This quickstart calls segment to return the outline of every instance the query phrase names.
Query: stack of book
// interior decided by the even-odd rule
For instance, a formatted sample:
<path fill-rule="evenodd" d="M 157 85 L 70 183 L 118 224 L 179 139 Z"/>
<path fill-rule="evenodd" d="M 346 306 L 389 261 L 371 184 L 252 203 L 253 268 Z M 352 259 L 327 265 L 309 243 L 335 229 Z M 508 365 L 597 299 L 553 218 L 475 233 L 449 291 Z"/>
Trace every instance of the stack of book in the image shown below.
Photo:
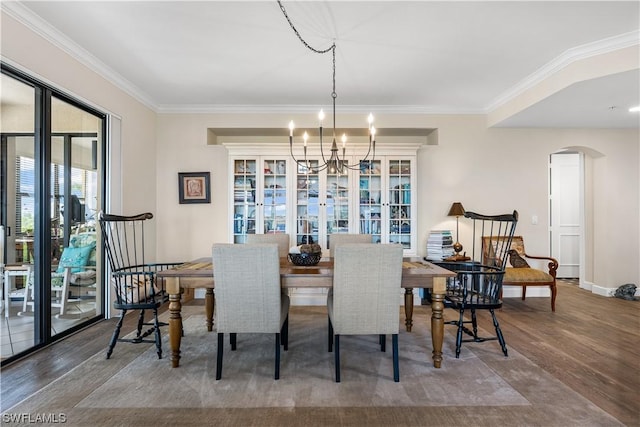
<path fill-rule="evenodd" d="M 427 259 L 437 261 L 441 261 L 449 257 L 454 255 L 453 242 L 452 234 L 450 230 L 432 230 L 429 235 L 427 242 Z"/>

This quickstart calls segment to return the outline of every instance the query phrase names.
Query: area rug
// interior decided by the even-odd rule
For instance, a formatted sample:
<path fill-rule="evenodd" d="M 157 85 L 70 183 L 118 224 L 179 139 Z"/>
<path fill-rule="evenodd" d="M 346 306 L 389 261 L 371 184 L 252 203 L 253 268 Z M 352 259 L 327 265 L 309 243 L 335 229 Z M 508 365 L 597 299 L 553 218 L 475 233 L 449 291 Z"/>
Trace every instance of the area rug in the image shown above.
<path fill-rule="evenodd" d="M 169 362 L 167 335 L 163 337 L 164 359 L 158 360 L 154 345 L 118 343 L 111 360 L 105 360 L 104 353 L 97 354 L 64 376 L 6 412 L 37 414 L 64 413 L 66 425 L 128 425 L 123 419 L 108 417 L 108 413 L 123 414 L 145 413 L 136 423 L 142 426 L 154 412 L 169 424 L 170 414 L 185 414 L 185 408 L 198 409 L 200 416 L 191 425 L 214 425 L 200 417 L 209 410 L 224 410 L 227 418 L 230 410 L 256 410 L 256 425 L 270 425 L 269 418 L 260 419 L 260 412 L 269 409 L 291 414 L 304 408 L 358 411 L 393 409 L 401 414 L 418 407 L 423 411 L 438 408 L 437 413 L 445 414 L 441 424 L 424 421 L 425 425 L 454 425 L 456 417 L 447 414 L 447 407 L 457 416 L 463 416 L 473 408 L 485 408 L 485 415 L 499 425 L 501 417 L 517 424 L 544 425 L 620 425 L 616 420 L 549 375 L 511 348 L 508 359 L 503 356 L 497 343 L 464 344 L 459 360 L 454 357 L 454 339 L 450 332 L 445 335 L 443 368 L 435 369 L 431 361 L 430 310 L 420 307 L 415 310 L 413 331 L 409 333 L 400 328 L 400 383 L 393 382 L 390 341 L 386 353 L 380 352 L 377 336 L 346 336 L 341 339 L 342 383 L 334 383 L 333 353 L 327 351 L 327 320 L 325 307 L 292 307 L 290 317 L 290 335 L 289 350 L 282 353 L 280 380 L 273 380 L 274 356 L 272 335 L 238 334 L 238 350 L 232 352 L 226 337 L 223 374 L 220 381 L 215 380 L 216 333 L 206 331 L 202 306 L 186 306 L 183 310 L 185 335 L 182 340 L 181 367 L 173 369 Z M 396 416 L 397 425 L 422 425 L 420 420 L 408 422 Z M 475 425 L 484 425 L 481 417 Z M 247 424 L 232 417 L 239 425 Z"/>

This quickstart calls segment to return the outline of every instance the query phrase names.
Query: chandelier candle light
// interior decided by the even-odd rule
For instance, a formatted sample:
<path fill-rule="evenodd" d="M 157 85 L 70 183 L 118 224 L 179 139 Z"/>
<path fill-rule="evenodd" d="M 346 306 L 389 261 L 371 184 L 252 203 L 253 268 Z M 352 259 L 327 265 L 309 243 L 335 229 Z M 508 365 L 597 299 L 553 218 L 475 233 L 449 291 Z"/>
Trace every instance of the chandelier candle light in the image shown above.
<path fill-rule="evenodd" d="M 299 33 L 290 20 L 282 3 L 278 0 L 279 5 L 290 26 L 300 40 L 307 48 L 316 53 L 323 54 L 327 53 L 331 50 L 333 56 L 332 103 L 332 110 L 333 140 L 331 146 L 329 159 L 326 159 L 323 149 L 323 123 L 325 116 L 325 112 L 321 109 L 318 116 L 319 120 L 319 145 L 322 162 L 316 171 L 320 171 L 328 169 L 330 173 L 339 174 L 345 173 L 347 169 L 359 169 L 362 162 L 366 163 L 375 159 L 375 138 L 376 130 L 373 124 L 373 115 L 369 113 L 368 120 L 369 146 L 366 156 L 361 160 L 354 164 L 349 164 L 346 159 L 346 148 L 347 136 L 343 133 L 341 140 L 342 144 L 342 156 L 339 155 L 339 151 L 336 139 L 336 100 L 337 96 L 336 89 L 336 65 L 335 56 L 336 46 L 335 42 L 328 48 L 324 50 L 319 50 L 312 47 L 301 37 Z M 293 160 L 299 165 L 304 167 L 308 173 L 310 169 L 307 157 L 307 145 L 309 136 L 306 130 L 303 135 L 303 151 L 304 161 L 297 159 L 293 153 L 293 135 L 295 128 L 294 121 L 289 122 L 289 134 L 290 154 Z"/>

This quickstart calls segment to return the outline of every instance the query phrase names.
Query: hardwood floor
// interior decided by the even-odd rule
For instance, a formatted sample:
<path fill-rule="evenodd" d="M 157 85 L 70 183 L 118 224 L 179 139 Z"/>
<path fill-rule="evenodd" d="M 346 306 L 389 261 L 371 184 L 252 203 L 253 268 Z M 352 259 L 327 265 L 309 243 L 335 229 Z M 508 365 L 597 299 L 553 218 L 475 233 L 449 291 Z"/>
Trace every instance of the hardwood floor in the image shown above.
<path fill-rule="evenodd" d="M 497 315 L 508 346 L 515 349 L 568 386 L 625 424 L 631 426 L 640 426 L 640 331 L 640 301 L 628 301 L 615 298 L 607 298 L 595 295 L 574 285 L 560 282 L 555 313 L 551 312 L 549 298 L 528 298 L 524 301 L 518 298 L 507 298 L 502 310 Z M 490 320 L 483 315 L 481 325 L 485 330 L 491 327 Z"/>
<path fill-rule="evenodd" d="M 628 426 L 640 426 L 640 306 L 640 302 L 600 297 L 580 289 L 574 284 L 560 283 L 556 313 L 551 312 L 548 298 L 529 298 L 525 301 L 515 298 L 506 299 L 503 309 L 497 314 L 509 348 L 517 350 L 565 384 Z M 112 332 L 115 320 L 107 320 L 74 335 L 23 360 L 2 368 L 1 403 L 3 411 L 62 375 L 86 358 L 104 350 Z M 491 326 L 489 317 L 479 314 L 480 326 L 488 330 Z M 127 332 L 134 329 L 135 316 L 129 316 L 123 330 Z M 491 420 L 481 420 L 481 414 L 474 416 L 476 424 L 487 424 Z M 452 318 L 454 313 L 446 311 L 447 318 Z M 200 300 L 189 304 L 202 304 Z"/>

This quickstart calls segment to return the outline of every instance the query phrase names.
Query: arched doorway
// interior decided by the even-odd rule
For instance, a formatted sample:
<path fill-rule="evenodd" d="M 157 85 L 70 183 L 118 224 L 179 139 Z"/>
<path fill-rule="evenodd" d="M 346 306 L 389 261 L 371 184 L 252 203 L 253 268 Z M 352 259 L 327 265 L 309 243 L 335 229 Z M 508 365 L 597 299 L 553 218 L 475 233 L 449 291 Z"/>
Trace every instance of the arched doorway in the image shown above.
<path fill-rule="evenodd" d="M 558 277 L 578 277 L 580 287 L 591 290 L 593 285 L 593 240 L 594 236 L 593 215 L 593 194 L 594 190 L 593 175 L 593 164 L 598 159 L 604 157 L 602 153 L 585 146 L 572 146 L 561 149 L 550 155 L 549 170 L 549 197 L 550 251 L 551 255 L 558 258 L 559 264 L 568 266 L 559 273 Z M 554 160 L 559 160 L 558 164 L 554 165 Z M 570 209 L 563 212 L 563 207 Z M 578 275 L 574 276 L 577 268 Z"/>

